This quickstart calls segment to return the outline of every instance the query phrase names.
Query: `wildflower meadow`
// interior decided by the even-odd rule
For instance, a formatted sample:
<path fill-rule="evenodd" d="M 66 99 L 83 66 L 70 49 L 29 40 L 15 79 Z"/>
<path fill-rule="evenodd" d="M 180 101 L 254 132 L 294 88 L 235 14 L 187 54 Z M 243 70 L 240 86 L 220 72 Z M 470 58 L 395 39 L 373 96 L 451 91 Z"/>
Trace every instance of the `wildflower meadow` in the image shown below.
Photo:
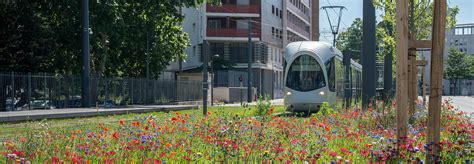
<path fill-rule="evenodd" d="M 407 163 L 422 163 L 426 155 L 426 150 L 433 146 L 441 147 L 441 154 L 438 160 L 448 163 L 464 163 L 473 159 L 473 151 L 474 128 L 470 117 L 458 110 L 447 101 L 443 103 L 441 130 L 442 136 L 440 143 L 425 143 L 427 109 L 419 104 L 416 113 L 410 121 L 408 139 L 401 145 L 397 145 L 395 114 L 394 104 L 383 107 L 362 110 L 357 107 L 335 110 L 329 108 L 307 117 L 278 115 L 275 108 L 283 108 L 260 103 L 258 106 L 242 107 L 235 112 L 226 112 L 222 109 L 211 110 L 205 118 L 199 110 L 140 115 L 126 120 L 117 115 L 114 124 L 107 123 L 97 120 L 93 126 L 53 127 L 50 121 L 32 122 L 35 126 L 21 135 L 11 136 L 2 140 L 0 146 L 0 162 L 5 163 L 79 164 L 88 163 L 145 163 L 149 164 L 166 163 L 206 163 L 210 162 L 237 163 L 391 163 L 395 161 Z M 397 146 L 402 150 L 397 151 Z"/>

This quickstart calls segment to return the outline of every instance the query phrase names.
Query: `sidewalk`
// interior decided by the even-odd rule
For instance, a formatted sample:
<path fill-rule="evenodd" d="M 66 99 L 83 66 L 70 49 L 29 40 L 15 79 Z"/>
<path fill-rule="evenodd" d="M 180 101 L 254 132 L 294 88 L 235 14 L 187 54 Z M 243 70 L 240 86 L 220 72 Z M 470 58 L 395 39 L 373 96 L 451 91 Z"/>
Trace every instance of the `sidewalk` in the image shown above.
<path fill-rule="evenodd" d="M 284 101 L 283 103 L 283 99 L 272 99 L 274 100 L 270 100 L 272 105 L 283 105 Z M 214 104 L 214 106 L 241 106 L 241 104 L 239 103 L 235 103 L 231 104 L 227 104 L 221 105 Z M 256 105 L 256 104 L 255 100 L 254 102 L 249 103 L 249 105 Z M 244 101 L 243 104 L 246 104 L 247 102 L 248 101 Z M 209 103 L 208 105 L 210 105 Z"/>
<path fill-rule="evenodd" d="M 41 110 L 31 110 L 8 112 L 0 112 L 0 123 L 7 122 L 31 121 L 36 120 L 49 119 L 66 118 L 89 117 L 103 115 L 113 115 L 118 114 L 137 113 L 154 112 L 163 111 L 173 111 L 191 109 L 197 109 L 199 105 L 155 105 L 145 106 L 135 105 L 122 108 L 101 108 L 97 109 L 93 108 L 71 108 L 63 109 Z"/>

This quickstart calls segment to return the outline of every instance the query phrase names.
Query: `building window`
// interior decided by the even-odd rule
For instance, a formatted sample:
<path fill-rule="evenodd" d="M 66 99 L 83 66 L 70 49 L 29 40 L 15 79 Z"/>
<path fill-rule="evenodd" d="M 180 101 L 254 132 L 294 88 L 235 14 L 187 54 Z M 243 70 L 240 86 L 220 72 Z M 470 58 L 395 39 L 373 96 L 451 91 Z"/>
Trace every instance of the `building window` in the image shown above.
<path fill-rule="evenodd" d="M 282 10 L 280 10 L 280 18 L 281 20 L 283 16 L 282 15 Z"/>
<path fill-rule="evenodd" d="M 276 36 L 278 39 L 279 35 L 279 31 L 280 30 L 276 29 Z"/>
<path fill-rule="evenodd" d="M 455 35 L 463 35 L 463 28 L 455 28 Z"/>
<path fill-rule="evenodd" d="M 272 7 L 272 14 L 275 14 L 275 8 L 273 4 Z"/>
<path fill-rule="evenodd" d="M 277 7 L 276 10 L 276 16 L 279 16 L 279 11 Z"/>
<path fill-rule="evenodd" d="M 276 28 L 272 27 L 272 36 L 276 35 L 275 34 L 275 29 Z"/>
<path fill-rule="evenodd" d="M 280 39 L 282 39 L 282 34 L 283 36 L 282 31 L 283 30 L 278 31 L 280 32 Z"/>
<path fill-rule="evenodd" d="M 208 27 L 212 29 L 222 28 L 221 27 L 221 20 L 211 19 L 209 19 L 208 22 Z"/>
<path fill-rule="evenodd" d="M 471 32 L 471 28 L 464 28 L 464 35 L 471 35 L 472 33 Z"/>

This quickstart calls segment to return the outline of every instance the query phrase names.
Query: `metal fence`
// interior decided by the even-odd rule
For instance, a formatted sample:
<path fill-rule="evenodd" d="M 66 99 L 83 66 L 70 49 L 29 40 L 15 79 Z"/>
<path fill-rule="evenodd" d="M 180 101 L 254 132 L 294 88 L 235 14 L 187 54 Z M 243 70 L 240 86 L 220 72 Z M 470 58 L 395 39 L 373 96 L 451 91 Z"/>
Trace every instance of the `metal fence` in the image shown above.
<path fill-rule="evenodd" d="M 28 110 L 37 109 L 66 108 L 74 108 L 81 107 L 82 102 L 81 97 L 81 77 L 69 75 L 54 75 L 42 73 L 4 73 L 0 72 L 0 111 Z M 93 106 L 98 105 L 101 107 L 117 107 L 129 105 L 147 105 L 174 104 L 178 102 L 194 101 L 198 101 L 202 99 L 202 82 L 194 81 L 186 81 L 158 80 L 142 78 L 121 78 L 113 77 L 111 78 L 90 78 L 90 85 L 91 101 Z"/>

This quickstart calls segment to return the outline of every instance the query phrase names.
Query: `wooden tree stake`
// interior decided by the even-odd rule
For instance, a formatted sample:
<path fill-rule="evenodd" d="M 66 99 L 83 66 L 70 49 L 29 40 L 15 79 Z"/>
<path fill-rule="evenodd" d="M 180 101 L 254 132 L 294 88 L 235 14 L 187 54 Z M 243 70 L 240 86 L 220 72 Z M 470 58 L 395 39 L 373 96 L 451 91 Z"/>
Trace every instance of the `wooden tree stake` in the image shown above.
<path fill-rule="evenodd" d="M 429 102 L 427 138 L 428 149 L 427 158 L 427 163 L 433 163 L 439 159 L 439 152 L 440 130 L 441 105 L 442 101 L 442 88 L 443 66 L 443 52 L 445 41 L 446 19 L 446 0 L 434 0 L 434 8 L 433 23 L 432 38 L 431 65 L 430 88 L 430 95 Z"/>
<path fill-rule="evenodd" d="M 396 43 L 396 74 L 396 84 L 397 122 L 397 137 L 399 144 L 397 144 L 397 147 L 406 140 L 407 132 L 407 121 L 408 111 L 407 113 L 408 105 L 408 69 L 407 71 L 408 59 L 407 55 L 408 53 L 408 0 L 397 0 L 396 7 L 396 26 L 397 30 Z"/>

